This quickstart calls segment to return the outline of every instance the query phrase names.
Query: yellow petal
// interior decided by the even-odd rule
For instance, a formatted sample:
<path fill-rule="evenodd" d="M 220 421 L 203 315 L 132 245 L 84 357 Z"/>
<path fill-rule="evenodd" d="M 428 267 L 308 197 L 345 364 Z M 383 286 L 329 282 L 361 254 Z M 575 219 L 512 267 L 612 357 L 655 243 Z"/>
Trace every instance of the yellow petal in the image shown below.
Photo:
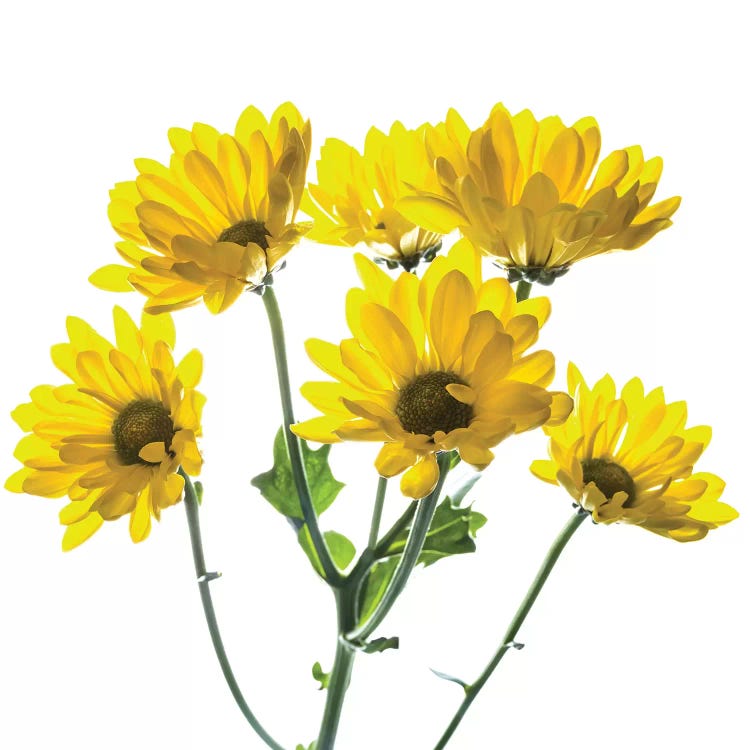
<path fill-rule="evenodd" d="M 157 441 L 146 444 L 139 452 L 139 458 L 149 463 L 161 463 L 166 458 L 165 443 L 162 441 Z"/>
<path fill-rule="evenodd" d="M 128 278 L 134 269 L 114 264 L 110 264 L 100 268 L 89 276 L 89 282 L 96 287 L 105 291 L 118 292 L 128 292 L 133 291 L 133 287 L 128 280 Z"/>
<path fill-rule="evenodd" d="M 430 453 L 422 458 L 411 468 L 405 472 L 401 480 L 400 485 L 401 492 L 406 496 L 415 499 L 419 499 L 429 495 L 436 486 L 439 476 L 439 470 L 434 453 Z"/>
<path fill-rule="evenodd" d="M 386 477 L 390 477 L 395 476 L 414 464 L 417 459 L 416 452 L 399 443 L 385 443 L 381 449 L 375 461 L 375 466 L 381 476 Z"/>
<path fill-rule="evenodd" d="M 91 513 L 81 520 L 68 526 L 67 527 L 63 536 L 62 545 L 63 551 L 70 551 L 81 544 L 88 539 L 100 528 L 103 523 L 102 517 L 97 513 Z"/>
<path fill-rule="evenodd" d="M 380 305 L 369 303 L 362 306 L 362 326 L 365 333 L 375 347 L 382 361 L 404 382 L 414 376 L 416 365 L 416 352 L 414 343 L 406 328 L 390 310 Z"/>
<path fill-rule="evenodd" d="M 130 521 L 129 525 L 131 538 L 133 542 L 137 543 L 142 541 L 147 538 L 150 532 L 151 524 L 151 490 L 150 485 L 146 485 L 139 495 L 135 507 L 130 514 Z"/>

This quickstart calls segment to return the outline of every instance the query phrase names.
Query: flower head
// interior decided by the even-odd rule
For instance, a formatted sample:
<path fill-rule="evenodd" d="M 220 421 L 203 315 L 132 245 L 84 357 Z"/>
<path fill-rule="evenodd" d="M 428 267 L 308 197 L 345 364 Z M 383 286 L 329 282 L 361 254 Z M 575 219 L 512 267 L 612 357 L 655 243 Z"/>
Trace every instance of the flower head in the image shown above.
<path fill-rule="evenodd" d="M 115 346 L 80 319 L 71 316 L 66 323 L 70 342 L 52 346 L 52 361 L 72 382 L 58 386 L 42 385 L 31 390 L 31 402 L 18 406 L 11 416 L 27 434 L 18 444 L 15 455 L 25 466 L 6 481 L 7 490 L 49 497 L 68 496 L 71 502 L 60 512 L 60 521 L 67 526 L 63 539 L 63 549 L 68 550 L 82 543 L 100 528 L 103 522 L 130 514 L 130 535 L 135 543 L 144 540 L 150 532 L 152 515 L 158 520 L 163 509 L 180 501 L 184 480 L 176 471 L 181 466 L 190 476 L 200 473 L 202 461 L 195 442 L 201 431 L 200 416 L 205 399 L 195 388 L 202 372 L 202 356 L 194 349 L 176 366 L 171 355 L 175 334 L 169 315 L 144 315 L 140 331 L 123 309 L 114 308 Z"/>
<path fill-rule="evenodd" d="M 303 193 L 311 140 L 311 128 L 291 103 L 280 105 L 269 121 L 254 107 L 249 107 L 239 116 L 234 135 L 222 134 L 208 125 L 196 123 L 190 131 L 178 128 L 168 131 L 173 151 L 168 167 L 147 158 L 135 161 L 139 174 L 136 180 L 117 184 L 111 192 L 109 219 L 124 241 L 115 245 L 129 266 L 108 265 L 95 272 L 90 279 L 98 287 L 112 291 L 129 291 L 134 288 L 149 297 L 145 309 L 153 313 L 176 310 L 193 304 L 202 298 L 210 311 L 217 314 L 228 308 L 245 289 L 258 288 L 310 226 L 293 223 Z"/>
<path fill-rule="evenodd" d="M 527 354 L 551 310 L 545 297 L 517 303 L 510 285 L 503 279 L 482 280 L 480 257 L 467 241 L 459 241 L 445 257 L 438 256 L 420 279 L 404 271 L 395 280 L 361 255 L 356 256 L 356 264 L 365 289 L 351 289 L 347 298 L 347 318 L 353 337 L 336 345 L 315 339 L 307 341 L 308 354 L 335 382 L 307 382 L 301 393 L 324 415 L 292 427 L 302 438 L 328 443 L 351 439 L 384 442 L 375 464 L 381 475 L 388 477 L 405 472 L 400 487 L 406 496 L 420 499 L 432 490 L 438 479 L 436 452 L 457 449 L 465 462 L 483 470 L 495 457 L 490 449 L 511 434 L 565 419 L 573 405 L 568 395 L 545 390 L 554 375 L 554 358 L 548 350 Z"/>
<path fill-rule="evenodd" d="M 438 186 L 424 147 L 425 126 L 415 130 L 406 129 L 400 122 L 395 122 L 387 135 L 373 126 L 367 134 L 363 155 L 339 139 L 327 139 L 321 151 L 321 158 L 317 163 L 317 184 L 309 184 L 301 208 L 315 220 L 308 238 L 327 244 L 350 246 L 363 242 L 377 255 L 389 262 L 401 264 L 408 270 L 416 265 L 422 256 L 433 254 L 440 244 L 442 234 L 429 231 L 408 220 L 395 209 L 395 202 L 409 191 L 408 185 L 431 190 Z"/>
<path fill-rule="evenodd" d="M 550 438 L 550 460 L 536 460 L 530 468 L 539 479 L 563 486 L 580 506 L 591 513 L 597 523 L 623 522 L 638 525 L 652 532 L 680 541 L 693 541 L 703 538 L 709 531 L 734 519 L 739 515 L 732 507 L 717 500 L 724 489 L 724 482 L 712 473 L 693 473 L 693 466 L 709 442 L 712 430 L 705 426 L 686 428 L 687 410 L 685 402 L 666 403 L 662 388 L 646 393 L 640 380 L 636 377 L 625 384 L 618 398 L 612 378 L 605 376 L 590 389 L 576 367 L 570 364 L 568 374 L 569 393 L 575 396 L 575 409 L 564 425 L 543 428 Z"/>
<path fill-rule="evenodd" d="M 640 145 L 611 152 L 595 170 L 602 142 L 596 120 L 588 116 L 567 128 L 557 116 L 537 121 L 528 109 L 512 116 L 500 103 L 494 107 L 486 123 L 466 137 L 467 128 L 456 111 L 450 111 L 446 123 L 426 131 L 427 149 L 438 178 L 439 188 L 433 191 L 418 190 L 416 195 L 402 198 L 395 207 L 408 218 L 431 230 L 444 233 L 458 228 L 474 245 L 498 263 L 513 270 L 512 276 L 550 283 L 580 259 L 618 249 L 627 250 L 639 247 L 659 231 L 671 225 L 670 217 L 677 209 L 681 200 L 676 196 L 649 206 L 661 174 L 662 161 L 658 156 L 645 162 Z"/>

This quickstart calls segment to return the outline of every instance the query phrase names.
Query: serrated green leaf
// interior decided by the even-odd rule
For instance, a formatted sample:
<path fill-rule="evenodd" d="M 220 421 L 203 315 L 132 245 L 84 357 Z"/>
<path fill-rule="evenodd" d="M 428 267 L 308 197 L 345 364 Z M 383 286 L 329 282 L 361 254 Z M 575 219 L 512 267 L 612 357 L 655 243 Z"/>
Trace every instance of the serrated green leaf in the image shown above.
<path fill-rule="evenodd" d="M 273 446 L 273 454 L 274 464 L 272 469 L 253 478 L 250 484 L 259 489 L 264 498 L 283 515 L 302 520 L 303 515 L 293 478 L 291 465 L 282 427 L 276 434 Z M 317 450 L 311 450 L 305 441 L 300 440 L 301 450 L 313 505 L 318 514 L 324 512 L 333 502 L 344 485 L 333 477 L 328 461 L 331 445 L 324 445 Z"/>
<path fill-rule="evenodd" d="M 312 668 L 312 675 L 314 679 L 320 683 L 319 690 L 323 690 L 328 688 L 329 683 L 330 679 L 330 673 L 324 672 L 319 662 L 315 662 Z"/>
<path fill-rule="evenodd" d="M 474 541 L 475 531 L 486 523 L 487 518 L 468 507 L 456 507 L 451 497 L 446 497 L 437 508 L 429 529 L 422 552 L 418 561 L 426 566 L 433 564 L 439 560 L 452 555 L 470 553 L 477 549 Z M 408 527 L 398 535 L 384 553 L 384 557 L 399 555 L 403 552 L 409 532 Z"/>
<path fill-rule="evenodd" d="M 325 531 L 323 535 L 330 552 L 332 560 L 337 567 L 344 571 L 356 554 L 356 549 L 352 542 L 345 536 L 335 531 Z M 303 525 L 298 532 L 298 541 L 317 573 L 323 577 L 323 570 L 313 544 L 307 525 Z"/>

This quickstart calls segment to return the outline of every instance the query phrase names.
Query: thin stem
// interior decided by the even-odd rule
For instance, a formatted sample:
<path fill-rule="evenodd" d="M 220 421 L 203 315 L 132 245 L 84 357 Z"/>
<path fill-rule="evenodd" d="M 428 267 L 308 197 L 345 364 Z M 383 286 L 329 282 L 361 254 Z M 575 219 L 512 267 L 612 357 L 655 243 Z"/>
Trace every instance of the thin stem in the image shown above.
<path fill-rule="evenodd" d="M 487 666 L 474 683 L 466 687 L 464 700 L 434 749 L 441 750 L 445 747 L 460 723 L 464 715 L 505 654 L 514 644 L 514 639 L 537 598 L 565 546 L 582 523 L 588 516 L 587 512 L 577 511 L 567 522 L 551 546 L 538 572 L 513 618 L 505 634 L 497 651 Z"/>
<path fill-rule="evenodd" d="M 344 579 L 332 560 L 329 550 L 319 527 L 317 515 L 313 506 L 308 485 L 298 437 L 291 432 L 290 425 L 295 422 L 291 396 L 291 391 L 282 319 L 277 300 L 272 286 L 266 286 L 262 297 L 271 329 L 284 422 L 284 432 L 294 480 L 304 519 L 309 531 L 311 540 L 321 564 L 326 581 L 332 586 L 341 586 Z"/>
<path fill-rule="evenodd" d="M 523 301 L 529 298 L 530 292 L 532 287 L 532 283 L 524 279 L 520 279 L 517 284 L 516 291 L 516 300 L 519 302 Z"/>
<path fill-rule="evenodd" d="M 240 689 L 232 670 L 222 641 L 209 587 L 212 576 L 207 573 L 200 531 L 198 502 L 194 486 L 181 467 L 179 473 L 185 481 L 185 495 L 184 502 L 186 510 L 196 574 L 203 608 L 213 646 L 223 674 L 234 699 L 247 721 L 268 747 L 274 750 L 285 750 L 266 732 L 249 707 Z"/>
<path fill-rule="evenodd" d="M 418 501 L 418 507 L 406 543 L 403 553 L 392 578 L 382 598 L 378 603 L 368 621 L 357 627 L 347 634 L 348 640 L 357 641 L 367 638 L 383 620 L 405 587 L 422 550 L 442 489 L 449 468 L 450 456 L 446 453 L 439 455 L 438 462 L 440 470 L 438 482 L 431 494 Z"/>
<path fill-rule="evenodd" d="M 373 549 L 377 542 L 377 537 L 379 530 L 388 480 L 384 477 L 380 476 L 378 482 L 368 541 L 368 548 Z"/>
<path fill-rule="evenodd" d="M 417 503 L 410 503 L 405 511 L 377 544 L 374 550 L 376 559 L 382 557 L 386 550 L 390 547 L 392 543 L 409 524 L 414 517 L 417 507 Z"/>

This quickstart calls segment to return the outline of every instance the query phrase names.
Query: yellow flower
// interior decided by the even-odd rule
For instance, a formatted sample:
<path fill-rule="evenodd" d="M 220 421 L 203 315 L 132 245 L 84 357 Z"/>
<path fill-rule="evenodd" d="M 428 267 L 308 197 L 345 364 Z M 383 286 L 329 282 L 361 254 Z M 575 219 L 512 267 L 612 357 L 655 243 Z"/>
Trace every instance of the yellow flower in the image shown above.
<path fill-rule="evenodd" d="M 399 122 L 395 122 L 387 135 L 373 126 L 367 134 L 363 154 L 338 139 L 327 139 L 321 151 L 321 158 L 317 163 L 317 184 L 309 184 L 301 208 L 315 220 L 309 238 L 325 244 L 353 246 L 363 241 L 376 255 L 394 263 L 400 263 L 408 270 L 416 265 L 424 254 L 433 254 L 440 244 L 441 234 L 426 230 L 404 218 L 394 207 L 395 202 L 410 191 L 406 184 L 430 190 L 439 187 L 423 144 L 425 125 L 416 130 L 407 129 Z"/>
<path fill-rule="evenodd" d="M 685 402 L 666 403 L 662 389 L 658 388 L 645 395 L 641 380 L 635 378 L 627 383 L 617 398 L 613 380 L 606 375 L 590 390 L 577 368 L 571 364 L 568 371 L 569 392 L 575 396 L 575 410 L 564 425 L 543 428 L 550 438 L 549 452 L 552 460 L 538 460 L 532 464 L 531 471 L 542 480 L 563 486 L 581 507 L 590 512 L 597 523 L 623 522 L 638 525 L 657 534 L 683 542 L 701 539 L 712 529 L 729 522 L 739 515 L 734 509 L 718 500 L 725 486 L 720 477 L 707 473 L 693 473 L 693 466 L 709 442 L 712 430 L 704 425 L 686 429 L 687 409 Z"/>
<path fill-rule="evenodd" d="M 518 303 L 507 280 L 497 278 L 482 282 L 480 256 L 467 241 L 461 241 L 444 257 L 436 257 L 421 280 L 406 271 L 395 280 L 359 254 L 355 262 L 365 289 L 351 289 L 347 298 L 347 321 L 354 337 L 341 342 L 340 347 L 314 338 L 306 343 L 309 356 L 323 370 L 335 378 L 336 382 L 309 382 L 302 387 L 302 393 L 323 415 L 292 427 L 302 438 L 327 443 L 350 439 L 385 442 L 374 464 L 382 476 L 391 477 L 407 470 L 401 481 L 401 492 L 412 498 L 424 497 L 438 482 L 437 452 L 457 448 L 463 460 L 481 470 L 493 460 L 491 448 L 509 435 L 565 419 L 573 405 L 567 394 L 546 391 L 554 375 L 554 357 L 548 350 L 526 354 L 551 311 L 548 299 L 541 297 Z"/>
<path fill-rule="evenodd" d="M 260 286 L 310 226 L 293 223 L 303 193 L 311 140 L 310 125 L 290 102 L 277 108 L 269 123 L 255 107 L 248 107 L 238 119 L 234 136 L 222 134 L 208 125 L 196 123 L 190 131 L 174 127 L 168 132 L 173 151 L 168 167 L 147 158 L 135 161 L 139 174 L 136 180 L 117 184 L 111 192 L 109 220 L 124 240 L 115 246 L 129 266 L 108 265 L 95 272 L 90 279 L 97 287 L 111 291 L 129 291 L 134 288 L 149 297 L 145 310 L 156 313 L 181 309 L 203 299 L 210 312 L 219 313 L 228 308 L 244 290 Z"/>
<path fill-rule="evenodd" d="M 659 156 L 645 161 L 640 145 L 611 152 L 600 164 L 590 180 L 599 156 L 601 140 L 597 122 L 589 116 L 567 128 L 557 116 L 537 121 L 528 109 L 512 116 L 500 103 L 494 107 L 486 123 L 466 137 L 466 127 L 458 114 L 450 111 L 446 124 L 428 130 L 425 141 L 439 181 L 439 189 L 400 199 L 396 206 L 406 217 L 435 232 L 445 233 L 457 228 L 479 249 L 503 266 L 516 270 L 510 275 L 550 283 L 576 261 L 613 250 L 635 249 L 672 223 L 669 218 L 681 203 L 677 196 L 649 206 L 663 168 Z"/>
<path fill-rule="evenodd" d="M 52 362 L 73 382 L 59 386 L 41 385 L 30 391 L 32 401 L 18 406 L 11 416 L 27 434 L 18 444 L 15 455 L 25 466 L 6 481 L 7 490 L 47 497 L 68 496 L 71 502 L 60 512 L 61 523 L 67 526 L 62 542 L 64 550 L 72 549 L 90 537 L 104 522 L 130 513 L 130 536 L 137 543 L 149 535 L 152 514 L 158 521 L 161 510 L 180 501 L 184 482 L 176 470 L 181 466 L 190 476 L 200 473 L 202 461 L 195 441 L 201 430 L 200 417 L 205 398 L 194 389 L 201 376 L 202 356 L 193 349 L 176 367 L 173 361 L 174 328 L 169 315 L 144 315 L 140 331 L 123 309 L 114 308 L 115 347 L 82 320 L 71 316 L 66 322 L 70 342 L 52 346 Z"/>

